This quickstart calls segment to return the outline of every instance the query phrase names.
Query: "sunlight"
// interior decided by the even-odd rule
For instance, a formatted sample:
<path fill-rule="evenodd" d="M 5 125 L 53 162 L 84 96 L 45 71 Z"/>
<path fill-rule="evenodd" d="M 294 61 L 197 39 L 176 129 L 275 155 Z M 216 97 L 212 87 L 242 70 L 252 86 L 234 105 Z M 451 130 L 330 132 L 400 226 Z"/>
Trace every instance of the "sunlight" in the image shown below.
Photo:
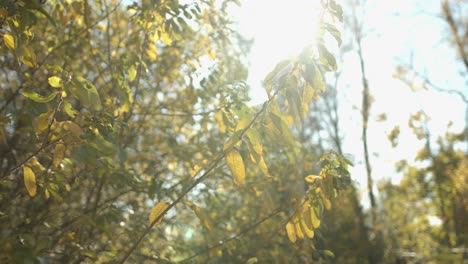
<path fill-rule="evenodd" d="M 319 0 L 281 0 L 275 1 L 258 0 L 254 1 L 244 1 L 237 17 L 239 24 L 239 29 L 246 37 L 255 39 L 249 58 L 250 63 L 248 83 L 252 85 L 251 94 L 253 104 L 260 103 L 267 99 L 262 87 L 261 82 L 266 75 L 273 69 L 278 62 L 286 58 L 297 55 L 306 46 L 310 44 L 314 44 L 318 30 L 319 15 L 321 8 Z"/>

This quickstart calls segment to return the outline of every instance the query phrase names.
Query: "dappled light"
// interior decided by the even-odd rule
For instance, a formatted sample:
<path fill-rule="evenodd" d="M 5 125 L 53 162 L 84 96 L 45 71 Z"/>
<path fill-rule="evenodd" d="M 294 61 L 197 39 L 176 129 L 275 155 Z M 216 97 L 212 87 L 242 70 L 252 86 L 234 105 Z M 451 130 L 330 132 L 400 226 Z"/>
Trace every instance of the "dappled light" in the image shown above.
<path fill-rule="evenodd" d="M 103 0 L 5 0 L 0 3 L 0 263 L 442 263 L 461 263 L 468 258 L 467 237 L 468 193 L 468 103 L 467 99 L 466 2 L 454 0 L 426 1 L 295 0 L 287 1 L 195 0 Z"/>

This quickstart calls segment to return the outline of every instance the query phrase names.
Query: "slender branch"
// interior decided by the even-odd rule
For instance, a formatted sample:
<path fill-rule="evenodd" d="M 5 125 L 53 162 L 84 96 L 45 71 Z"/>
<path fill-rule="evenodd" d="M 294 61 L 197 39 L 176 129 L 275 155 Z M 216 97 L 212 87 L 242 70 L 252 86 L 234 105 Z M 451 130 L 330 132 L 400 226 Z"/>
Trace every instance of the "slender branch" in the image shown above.
<path fill-rule="evenodd" d="M 188 261 L 194 258 L 204 254 L 208 252 L 213 249 L 224 246 L 227 243 L 238 238 L 254 229 L 261 224 L 281 212 L 281 208 L 277 208 L 276 210 L 261 219 L 252 225 L 246 228 L 235 235 L 229 238 L 224 239 L 219 243 L 211 246 L 193 255 L 182 260 L 177 262 L 178 263 L 183 263 Z"/>
<path fill-rule="evenodd" d="M 468 58 L 465 52 L 465 49 L 464 44 L 460 37 L 458 33 L 458 29 L 455 21 L 454 20 L 449 4 L 447 0 L 444 0 L 442 4 L 443 15 L 444 15 L 446 21 L 449 25 L 451 30 L 459 53 L 464 63 L 466 71 L 467 70 L 468 72 Z"/>
<path fill-rule="evenodd" d="M 63 136 L 58 138 L 46 144 L 44 144 L 38 149 L 32 153 L 25 159 L 14 167 L 10 172 L 0 178 L 0 180 L 10 175 L 16 170 L 22 166 L 26 163 L 32 158 L 34 157 L 43 150 L 48 147 L 56 143 L 65 137 L 66 135 Z"/>
<path fill-rule="evenodd" d="M 146 228 L 141 236 L 137 240 L 130 249 L 124 256 L 119 263 L 125 263 L 128 258 L 135 250 L 141 242 L 146 235 L 150 232 L 153 227 L 164 215 L 184 198 L 187 194 L 207 177 L 219 164 L 226 156 L 226 152 L 223 151 L 207 168 L 203 174 L 198 178 L 185 190 L 181 194 L 178 198 L 174 201 L 154 219 L 152 223 Z M 245 134 L 252 126 L 266 109 L 269 104 L 277 93 L 277 91 L 269 100 L 265 102 L 263 106 L 256 114 L 249 124 L 242 131 L 235 142 L 239 142 Z"/>

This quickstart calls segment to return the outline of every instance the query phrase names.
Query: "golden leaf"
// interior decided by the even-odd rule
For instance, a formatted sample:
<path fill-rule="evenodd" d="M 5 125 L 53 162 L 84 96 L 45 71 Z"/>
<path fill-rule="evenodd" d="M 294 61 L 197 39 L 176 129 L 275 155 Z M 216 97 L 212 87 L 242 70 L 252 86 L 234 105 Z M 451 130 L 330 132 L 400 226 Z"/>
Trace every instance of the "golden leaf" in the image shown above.
<path fill-rule="evenodd" d="M 9 34 L 4 34 L 3 36 L 3 40 L 6 46 L 10 49 L 14 50 L 15 48 L 15 41 L 13 36 Z"/>
<path fill-rule="evenodd" d="M 226 158 L 227 164 L 230 170 L 233 177 L 233 179 L 236 185 L 243 185 L 245 181 L 245 170 L 244 163 L 242 157 L 238 151 L 234 149 L 233 149 L 226 154 Z"/>
<path fill-rule="evenodd" d="M 156 226 L 160 224 L 162 220 L 162 216 L 160 217 L 164 210 L 166 210 L 169 206 L 169 204 L 164 202 L 158 202 L 153 208 L 151 211 L 150 215 L 149 213 L 149 218 L 150 224 L 154 222 L 159 216 L 159 220 L 153 225 Z"/>
<path fill-rule="evenodd" d="M 294 226 L 291 222 L 288 222 L 286 226 L 287 235 L 289 239 L 292 243 L 295 243 L 297 239 Z"/>
<path fill-rule="evenodd" d="M 33 197 L 35 196 L 37 192 L 36 177 L 34 173 L 30 167 L 26 166 L 24 166 L 23 169 L 23 173 L 25 186 L 30 196 Z"/>
<path fill-rule="evenodd" d="M 66 149 L 64 144 L 60 143 L 58 143 L 57 145 L 56 143 L 55 150 L 53 164 L 54 167 L 58 167 L 62 161 L 64 157 L 65 153 L 65 149 Z"/>

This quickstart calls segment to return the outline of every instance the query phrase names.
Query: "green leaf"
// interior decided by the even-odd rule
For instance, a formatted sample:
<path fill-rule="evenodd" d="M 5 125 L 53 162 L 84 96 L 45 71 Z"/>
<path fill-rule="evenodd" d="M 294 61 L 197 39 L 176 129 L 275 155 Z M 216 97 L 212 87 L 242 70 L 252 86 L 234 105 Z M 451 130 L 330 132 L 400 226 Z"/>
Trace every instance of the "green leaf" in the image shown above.
<path fill-rule="evenodd" d="M 341 36 L 341 32 L 333 25 L 328 23 L 325 23 L 325 29 L 335 38 L 338 43 L 339 46 L 341 46 L 342 42 Z"/>
<path fill-rule="evenodd" d="M 149 216 L 149 220 L 151 225 L 159 216 L 160 218 L 154 225 L 155 226 L 159 225 L 161 223 L 162 219 L 161 215 L 165 209 L 166 210 L 169 206 L 169 204 L 164 202 L 158 202 L 153 208 L 150 213 Z"/>
<path fill-rule="evenodd" d="M 62 79 L 60 77 L 56 76 L 53 76 L 48 78 L 48 83 L 49 83 L 51 87 L 58 88 L 62 87 Z"/>
<path fill-rule="evenodd" d="M 37 193 L 36 177 L 34 173 L 31 168 L 27 166 L 23 166 L 23 169 L 24 183 L 29 195 L 32 197 L 34 197 Z"/>
<path fill-rule="evenodd" d="M 245 170 L 244 163 L 242 157 L 238 151 L 234 149 L 233 149 L 226 154 L 226 158 L 227 164 L 230 170 L 233 177 L 234 183 L 239 186 L 243 185 L 245 181 Z"/>
<path fill-rule="evenodd" d="M 96 88 L 95 87 L 90 81 L 86 79 L 81 77 L 77 77 L 75 80 L 78 87 L 72 87 L 72 94 L 78 98 L 84 107 L 85 107 L 91 110 L 98 111 L 102 109 L 101 100 Z"/>
<path fill-rule="evenodd" d="M 57 93 L 58 92 L 54 92 L 44 97 L 34 92 L 30 92 L 24 91 L 22 92 L 23 96 L 24 96 L 36 102 L 43 103 L 48 102 L 52 100 L 56 97 Z"/>
<path fill-rule="evenodd" d="M 291 61 L 289 60 L 283 60 L 276 65 L 273 71 L 268 74 L 264 80 L 263 84 L 268 94 L 270 95 L 274 85 L 284 76 L 288 73 L 290 69 Z"/>
<path fill-rule="evenodd" d="M 226 152 L 230 151 L 235 145 L 240 145 L 241 141 L 240 138 L 239 138 L 243 131 L 241 130 L 234 132 L 232 136 L 230 137 L 228 141 L 224 143 L 224 145 L 223 150 Z"/>
<path fill-rule="evenodd" d="M 258 259 L 255 257 L 248 259 L 246 263 L 247 264 L 253 264 L 258 262 Z"/>
<path fill-rule="evenodd" d="M 335 256 L 335 255 L 332 251 L 328 250 L 324 250 L 323 253 L 328 256 L 334 258 Z"/>
<path fill-rule="evenodd" d="M 320 60 L 325 63 L 324 66 L 328 66 L 329 69 L 333 71 L 335 71 L 337 68 L 336 60 L 334 56 L 328 50 L 324 45 L 318 45 L 318 47 L 320 55 Z"/>
<path fill-rule="evenodd" d="M 8 49 L 14 50 L 16 47 L 15 43 L 15 39 L 14 39 L 13 35 L 8 34 L 4 34 L 3 36 L 3 40 Z"/>

